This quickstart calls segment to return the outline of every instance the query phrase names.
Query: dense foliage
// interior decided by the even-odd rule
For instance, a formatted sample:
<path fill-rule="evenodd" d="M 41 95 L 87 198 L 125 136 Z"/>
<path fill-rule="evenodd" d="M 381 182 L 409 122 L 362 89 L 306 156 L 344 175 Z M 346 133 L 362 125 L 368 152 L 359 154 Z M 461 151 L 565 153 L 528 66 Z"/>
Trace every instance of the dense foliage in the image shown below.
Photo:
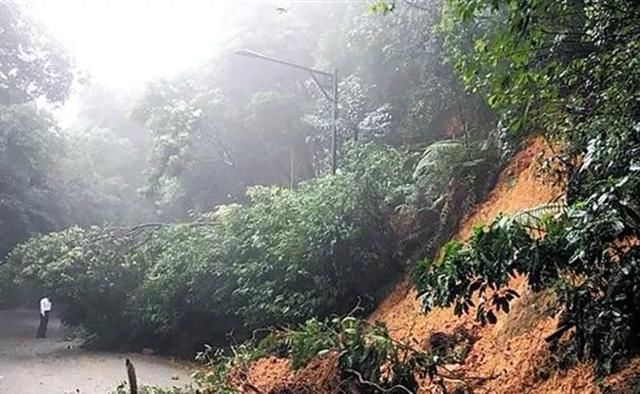
<path fill-rule="evenodd" d="M 50 169 L 62 152 L 62 142 L 59 130 L 50 116 L 44 111 L 37 108 L 33 100 L 44 97 L 46 101 L 54 103 L 62 102 L 68 95 L 72 77 L 70 60 L 57 44 L 46 35 L 41 27 L 34 23 L 13 2 L 3 2 L 0 6 L 0 24 L 2 31 L 0 46 L 2 57 L 0 64 L 0 171 L 0 259 L 18 242 L 25 240 L 31 233 L 39 231 L 51 231 L 59 226 L 65 211 L 64 202 L 59 201 L 63 194 Z"/>
<path fill-rule="evenodd" d="M 109 94 L 94 86 L 78 89 L 81 97 L 81 116 L 76 125 L 67 129 L 60 127 L 51 110 L 64 104 L 71 92 L 74 71 L 70 57 L 42 26 L 35 21 L 15 2 L 3 2 L 0 6 L 0 52 L 2 56 L 0 64 L 0 264 L 12 247 L 34 234 L 58 230 L 76 224 L 86 226 L 105 223 L 120 224 L 148 217 L 149 210 L 143 200 L 137 197 L 136 189 L 142 185 L 145 156 L 141 149 L 144 145 L 144 138 L 140 138 L 141 125 L 136 127 L 127 119 L 126 106 Z"/>
<path fill-rule="evenodd" d="M 62 50 L 61 46 L 44 31 L 43 27 L 36 23 L 13 2 L 3 2 L 0 6 L 0 26 L 2 26 L 2 37 L 0 41 L 0 50 L 3 60 L 0 64 L 0 74 L 2 78 L 0 93 L 0 105 L 23 104 L 42 97 L 51 102 L 61 102 L 68 96 L 73 76 L 70 68 L 71 62 L 68 55 Z"/>
<path fill-rule="evenodd" d="M 131 342 L 138 343 L 149 331 L 161 338 L 182 343 L 187 349 L 201 340 L 221 342 L 232 329 L 240 336 L 245 329 L 300 322 L 311 317 L 346 311 L 358 303 L 371 308 L 390 279 L 402 272 L 400 262 L 393 253 L 399 240 L 388 223 L 392 208 L 384 201 L 402 186 L 403 178 L 386 176 L 401 173 L 402 161 L 387 160 L 382 170 L 355 166 L 352 173 L 321 178 L 303 183 L 295 191 L 278 187 L 253 187 L 248 192 L 249 204 L 223 206 L 200 221 L 182 225 L 149 224 L 130 228 L 74 228 L 37 237 L 15 248 L 8 257 L 6 269 L 21 284 L 38 286 L 67 306 L 62 317 L 69 323 L 82 325 L 96 337 L 97 344 L 109 346 Z M 384 151 L 369 149 L 377 158 L 385 158 Z M 398 158 L 397 153 L 391 149 L 387 155 Z M 361 153 L 365 164 L 372 160 Z"/>
<path fill-rule="evenodd" d="M 153 81 L 142 94 L 116 92 L 91 82 L 90 78 L 78 78 L 79 116 L 73 124 L 63 130 L 36 103 L 22 104 L 42 97 L 61 102 L 69 92 L 71 69 L 65 56 L 32 21 L 16 22 L 19 7 L 9 4 L 1 10 L 11 21 L 33 27 L 0 39 L 47 46 L 47 51 L 32 49 L 42 56 L 11 71 L 33 76 L 30 86 L 39 88 L 6 105 L 6 116 L 1 117 L 6 144 L 1 144 L 0 222 L 12 231 L 0 235 L 0 304 L 36 298 L 44 291 L 56 299 L 65 322 L 85 328 L 93 345 L 109 347 L 152 345 L 187 353 L 204 343 L 228 343 L 227 332 L 245 338 L 254 327 L 286 326 L 345 312 L 358 303 L 369 311 L 410 259 L 435 253 L 438 244 L 452 232 L 461 216 L 490 188 L 500 162 L 489 122 L 494 117 L 479 95 L 464 92 L 444 58 L 441 39 L 433 33 L 440 11 L 438 3 L 429 11 L 407 6 L 385 16 L 367 13 L 363 3 L 293 5 L 284 13 L 275 13 L 270 5 L 256 5 L 233 41 L 223 44 L 220 53 L 201 66 L 170 79 Z M 308 74 L 229 55 L 242 46 L 322 69 L 339 68 L 339 174 L 328 177 L 330 106 Z M 32 70 L 42 63 L 57 66 L 43 70 L 41 75 Z M 325 30 L 327 22 L 336 22 L 336 29 Z"/>
<path fill-rule="evenodd" d="M 5 255 L 13 245 L 24 240 L 32 233 L 39 231 L 50 231 L 56 229 L 65 211 L 64 202 L 58 200 L 63 192 L 47 171 L 61 154 L 62 140 L 51 118 L 45 113 L 28 104 L 22 105 L 0 105 L 0 114 L 0 256 Z"/>

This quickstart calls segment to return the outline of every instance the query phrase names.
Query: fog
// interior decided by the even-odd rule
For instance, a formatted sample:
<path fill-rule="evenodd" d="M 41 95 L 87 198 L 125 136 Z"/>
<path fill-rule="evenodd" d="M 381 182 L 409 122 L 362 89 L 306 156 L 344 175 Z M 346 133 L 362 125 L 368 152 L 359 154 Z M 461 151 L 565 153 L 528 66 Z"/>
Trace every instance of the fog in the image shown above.
<path fill-rule="evenodd" d="M 629 289 L 638 287 L 638 121 L 640 2 L 629 0 L 576 1 L 450 0 L 238 0 L 0 0 L 0 309 L 0 366 L 41 356 L 44 366 L 58 369 L 54 379 L 64 392 L 80 390 L 64 384 L 92 379 L 70 379 L 76 355 L 89 376 L 96 356 L 118 369 L 123 360 L 113 351 L 162 354 L 158 359 L 128 356 L 150 375 L 159 364 L 151 383 L 168 386 L 172 370 L 184 381 L 188 373 L 161 357 L 172 356 L 206 363 L 195 383 L 212 393 L 246 391 L 250 365 L 257 360 L 280 365 L 284 374 L 320 359 L 330 367 L 331 382 L 302 382 L 306 393 L 333 386 L 335 392 L 419 392 L 416 376 L 434 377 L 452 362 L 463 364 L 479 336 L 500 329 L 451 334 L 470 348 L 440 340 L 453 355 L 436 353 L 422 329 L 452 330 L 454 315 L 469 315 L 459 327 L 497 323 L 523 291 L 552 291 L 562 327 L 546 338 L 558 339 L 566 332 L 576 333 L 575 360 L 585 355 L 608 368 L 640 353 L 635 344 L 640 312 Z M 520 177 L 551 184 L 513 205 L 489 198 L 496 205 L 483 211 L 481 204 L 495 191 L 513 191 Z M 539 347 L 508 353 L 527 360 L 495 362 L 516 369 L 550 350 Z M 20 366 L 5 381 L 0 374 L 0 392 L 13 392 L 26 378 Z M 457 230 L 476 211 L 487 223 L 476 223 L 467 243 Z M 412 315 L 442 307 L 446 328 Z M 104 392 L 119 373 L 112 369 L 100 379 L 101 388 L 84 392 Z M 553 203 L 522 212 L 496 212 L 543 201 L 548 197 Z M 290 387 L 262 386 L 253 392 L 299 392 Z M 512 376 L 538 376 L 540 371 L 512 371 Z M 515 291 L 509 278 L 524 274 Z M 371 315 L 393 318 L 373 325 Z M 484 374 L 466 366 L 453 372 Z M 30 387 L 45 386 L 44 373 Z M 53 331 L 45 338 L 50 313 Z M 426 323 L 398 328 L 406 321 Z M 374 314 L 381 304 L 387 314 Z"/>
<path fill-rule="evenodd" d="M 247 7 L 252 7 L 248 2 L 211 1 L 191 0 L 178 2 L 165 0 L 159 1 L 137 0 L 132 1 L 114 0 L 97 0 L 93 1 L 71 0 L 55 1 L 33 0 L 24 3 L 28 11 L 47 28 L 51 35 L 58 39 L 67 51 L 72 55 L 77 72 L 87 75 L 96 83 L 119 89 L 139 88 L 152 79 L 172 76 L 202 63 L 218 49 L 223 41 L 228 39 L 239 26 L 239 19 Z"/>

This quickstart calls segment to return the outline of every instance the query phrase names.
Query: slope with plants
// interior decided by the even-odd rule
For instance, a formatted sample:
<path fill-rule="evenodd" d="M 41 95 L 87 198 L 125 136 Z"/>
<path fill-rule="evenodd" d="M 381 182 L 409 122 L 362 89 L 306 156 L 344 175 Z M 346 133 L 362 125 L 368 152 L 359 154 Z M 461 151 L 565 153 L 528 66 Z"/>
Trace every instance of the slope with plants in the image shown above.
<path fill-rule="evenodd" d="M 518 372 L 529 371 L 528 382 L 522 381 L 518 389 L 540 384 L 540 389 L 563 391 L 610 390 L 607 375 L 623 369 L 638 353 L 637 255 L 638 211 L 638 95 L 640 84 L 638 70 L 639 4 L 628 1 L 609 1 L 574 3 L 543 1 L 512 2 L 508 1 L 482 2 L 462 0 L 448 2 L 442 27 L 457 67 L 469 87 L 484 91 L 489 101 L 500 113 L 504 124 L 517 131 L 538 127 L 561 142 L 562 149 L 549 160 L 553 175 L 566 179 L 566 206 L 547 206 L 509 217 L 498 217 L 486 227 L 474 229 L 468 243 L 449 242 L 437 260 L 424 260 L 412 276 L 425 311 L 440 307 L 451 307 L 457 316 L 470 316 L 481 325 L 498 323 L 501 314 L 510 314 L 520 293 L 511 279 L 523 274 L 521 287 L 539 298 L 549 291 L 556 297 L 555 324 L 542 330 L 546 345 L 537 349 L 541 354 L 529 353 L 537 364 L 535 369 L 518 368 Z M 555 388 L 544 381 L 580 362 L 568 375 L 568 381 L 556 380 L 560 387 Z M 462 45 L 466 39 L 473 47 Z M 465 27 L 467 35 L 458 34 Z M 505 379 L 501 391 L 507 390 Z"/>
<path fill-rule="evenodd" d="M 394 392 L 437 391 L 598 390 L 634 373 L 640 333 L 639 267 L 640 185 L 640 96 L 640 4 L 631 0 L 558 2 L 553 0 L 449 0 L 425 10 L 419 2 L 376 1 L 377 20 L 353 18 L 351 7 L 344 7 L 347 43 L 361 49 L 362 68 L 336 54 L 350 74 L 340 83 L 344 91 L 340 137 L 360 137 L 360 144 L 341 144 L 341 171 L 336 175 L 321 175 L 329 158 L 325 100 L 308 101 L 299 109 L 291 99 L 305 81 L 292 82 L 283 96 L 270 90 L 282 75 L 274 71 L 258 90 L 217 78 L 225 72 L 207 70 L 153 86 L 135 114 L 153 132 L 151 173 L 145 191 L 159 210 L 158 218 L 193 218 L 189 223 L 153 222 L 125 227 L 78 227 L 34 237 L 14 248 L 0 268 L 0 300 L 9 299 L 18 287 L 51 292 L 69 305 L 62 318 L 87 330 L 92 344 L 113 348 L 153 345 L 166 350 L 190 352 L 212 343 L 198 357 L 211 365 L 198 380 L 215 391 L 328 392 Z M 514 156 L 485 205 L 473 208 L 488 193 L 505 158 L 535 130 L 552 142 L 550 146 L 535 138 Z M 390 285 L 403 276 L 408 262 L 410 273 L 369 319 L 365 319 Z M 415 46 L 438 54 L 428 60 L 402 49 L 405 38 Z M 443 61 L 445 53 L 467 90 L 466 94 Z M 321 53 L 334 51 L 329 33 L 317 49 Z M 248 129 L 265 133 L 259 138 L 236 139 Z M 485 99 L 500 120 L 496 129 L 491 125 Z M 290 186 L 252 186 L 243 198 L 245 186 L 257 183 L 282 184 L 288 179 Z M 206 212 L 219 202 L 242 202 L 219 206 L 214 212 Z M 21 193 L 34 176 L 21 179 Z M 371 91 L 363 90 L 364 79 L 371 81 Z M 287 37 L 278 37 L 277 44 L 286 47 Z M 538 172 L 553 186 L 538 182 Z M 438 35 L 432 34 L 442 11 Z M 212 171 L 220 172 L 202 188 Z M 269 155 L 253 155 L 265 146 Z M 234 74 L 226 62 L 220 69 Z"/>
<path fill-rule="evenodd" d="M 527 285 L 527 278 L 517 274 L 507 285 L 518 294 L 507 311 L 496 313 L 496 324 L 482 324 L 470 315 L 459 316 L 454 307 L 436 308 L 425 314 L 415 289 L 408 280 L 401 281 L 372 314 L 364 325 L 373 327 L 380 321 L 383 334 L 377 337 L 362 336 L 364 341 L 383 341 L 387 349 L 405 346 L 415 347 L 423 356 L 438 353 L 442 360 L 433 360 L 423 371 L 436 371 L 415 383 L 420 392 L 436 392 L 443 387 L 441 381 L 435 378 L 444 376 L 444 387 L 449 390 L 472 390 L 479 393 L 556 392 L 601 392 L 606 389 L 621 393 L 631 392 L 639 368 L 635 358 L 626 368 L 603 379 L 598 378 L 593 363 L 576 361 L 568 350 L 567 338 L 554 349 L 545 339 L 557 332 L 560 306 L 554 290 L 534 291 Z M 298 393 L 333 392 L 345 389 L 346 369 L 339 361 L 340 357 L 354 354 L 359 347 L 334 339 L 341 336 L 340 332 L 332 334 L 329 325 L 309 322 L 288 334 L 293 348 L 289 351 L 253 353 L 250 358 L 234 366 L 244 365 L 245 372 L 235 377 L 238 389 L 251 393 L 254 387 L 264 393 L 288 389 Z M 501 173 L 497 185 L 484 202 L 478 205 L 461 223 L 453 239 L 466 240 L 476 225 L 490 222 L 502 214 L 524 216 L 541 210 L 530 209 L 541 205 L 547 209 L 563 199 L 564 190 L 545 181 L 539 175 L 542 162 L 539 152 L 550 151 L 540 138 L 531 141 L 514 157 Z M 376 364 L 361 365 L 359 370 L 374 382 L 377 377 L 365 374 Z M 380 386 L 388 389 L 396 383 L 388 382 Z M 421 369 L 413 363 L 410 368 L 415 372 Z M 437 371 L 443 362 L 446 369 Z M 296 350 L 296 343 L 305 347 Z"/>
<path fill-rule="evenodd" d="M 425 311 L 451 306 L 456 316 L 471 316 L 481 325 L 497 323 L 502 314 L 509 314 L 523 289 L 538 297 L 550 292 L 556 297 L 555 324 L 541 329 L 546 345 L 526 351 L 537 365 L 534 369 L 517 368 L 529 372 L 528 381 L 505 380 L 493 389 L 504 391 L 507 383 L 520 389 L 537 385 L 562 392 L 605 389 L 608 383 L 606 376 L 623 368 L 638 354 L 637 255 L 638 211 L 638 96 L 640 81 L 637 67 L 639 26 L 637 20 L 639 10 L 637 2 L 619 1 L 564 3 L 543 1 L 505 2 L 450 1 L 442 26 L 458 68 L 469 86 L 486 92 L 489 101 L 501 114 L 503 122 L 516 131 L 538 126 L 561 142 L 562 150 L 550 159 L 553 174 L 566 179 L 566 206 L 547 206 L 509 217 L 498 216 L 488 227 L 474 229 L 468 243 L 451 242 L 446 245 L 438 259 L 423 261 L 414 272 L 413 280 Z M 544 381 L 577 363 L 582 363 L 568 374 L 569 381 L 556 380 L 558 388 Z M 471 41 L 473 48 L 462 46 L 461 39 Z M 523 275 L 521 284 L 514 283 L 511 278 Z M 468 36 L 457 34 L 466 27 Z M 633 380 L 626 389 L 633 390 Z"/>
<path fill-rule="evenodd" d="M 511 325 L 518 326 L 518 322 L 511 322 L 500 325 L 483 327 L 475 323 L 472 318 L 458 318 L 452 308 L 436 309 L 427 314 L 422 313 L 422 309 L 415 290 L 409 280 L 401 280 L 369 317 L 367 324 L 375 325 L 378 321 L 384 324 L 386 334 L 390 340 L 413 347 L 429 355 L 431 342 L 437 338 L 460 338 L 468 345 L 455 350 L 462 352 L 449 359 L 448 363 L 461 364 L 461 357 L 467 360 L 462 367 L 456 365 L 456 376 L 464 380 L 466 375 L 492 377 L 487 385 L 482 386 L 485 392 L 492 392 L 514 379 L 514 374 L 522 369 L 524 363 L 534 361 L 528 360 L 529 352 L 534 347 L 531 341 L 540 334 L 530 328 L 536 328 L 539 321 L 532 322 L 533 327 L 520 327 L 525 333 L 515 339 L 504 339 L 510 335 L 505 333 Z M 488 222 L 499 213 L 515 213 L 530 207 L 548 203 L 562 197 L 563 190 L 545 182 L 537 173 L 546 144 L 540 137 L 528 142 L 510 161 L 502 171 L 495 187 L 484 202 L 479 203 L 460 224 L 452 237 L 465 240 L 474 225 Z M 310 392 L 332 392 L 340 383 L 337 353 L 323 357 L 301 369 L 288 359 L 271 356 L 252 364 L 248 369 L 247 380 L 264 392 L 288 386 L 311 386 Z M 523 293 L 523 299 L 531 299 L 525 293 L 522 278 L 514 282 L 516 288 Z M 539 318 L 539 314 L 528 310 L 523 302 L 524 314 Z M 330 349 L 334 344 L 318 343 L 318 349 Z M 545 322 L 545 328 L 553 327 L 553 323 Z M 424 389 L 430 386 L 427 381 L 423 381 Z M 310 340 L 318 333 L 310 332 Z M 289 356 L 295 361 L 297 357 L 293 353 Z M 313 354 L 313 349 L 307 349 L 307 354 Z M 543 338 L 539 338 L 541 348 L 544 342 Z M 302 333 L 309 327 L 300 327 Z M 497 369 L 501 378 L 495 378 Z"/>
<path fill-rule="evenodd" d="M 419 385 L 405 368 L 413 368 L 418 377 L 426 377 L 433 390 L 469 390 L 503 392 L 527 390 L 587 391 L 634 390 L 635 380 L 623 382 L 614 374 L 620 370 L 623 378 L 633 376 L 638 342 L 638 230 L 640 214 L 638 196 L 638 96 L 640 81 L 638 71 L 639 5 L 632 1 L 566 2 L 535 0 L 521 2 L 501 1 L 452 0 L 446 3 L 442 27 L 451 56 L 469 89 L 482 92 L 510 130 L 523 133 L 535 128 L 552 137 L 560 151 L 552 154 L 545 162 L 548 179 L 566 185 L 559 194 L 565 194 L 566 203 L 547 205 L 516 214 L 485 219 L 494 220 L 472 230 L 468 242 L 448 242 L 436 258 L 426 255 L 413 270 L 411 278 L 415 285 L 421 308 L 428 314 L 424 321 L 437 322 L 440 315 L 449 332 L 429 332 L 429 324 L 419 327 L 419 338 L 410 335 L 415 328 L 407 324 L 407 316 L 414 314 L 418 303 L 409 303 L 408 312 L 397 315 L 399 340 L 386 328 L 368 338 L 365 332 L 356 346 L 342 340 L 348 332 L 336 331 L 340 383 L 348 379 L 373 392 L 414 391 Z M 344 368 L 341 360 L 356 358 L 361 369 Z M 311 344 L 323 336 L 301 327 Z M 442 348 L 455 350 L 454 361 L 439 355 Z M 503 348 L 495 363 L 485 356 Z M 533 316 L 525 310 L 529 301 L 536 306 Z M 502 328 L 501 336 L 485 335 Z M 380 7 L 384 13 L 393 10 L 392 6 Z M 432 361 L 418 364 L 416 359 Z"/>

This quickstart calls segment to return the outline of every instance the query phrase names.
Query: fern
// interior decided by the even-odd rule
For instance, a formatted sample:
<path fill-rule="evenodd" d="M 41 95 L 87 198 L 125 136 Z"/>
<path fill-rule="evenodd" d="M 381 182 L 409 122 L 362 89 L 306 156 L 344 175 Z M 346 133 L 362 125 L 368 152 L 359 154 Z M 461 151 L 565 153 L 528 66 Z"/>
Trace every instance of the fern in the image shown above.
<path fill-rule="evenodd" d="M 523 226 L 540 227 L 540 224 L 548 217 L 552 217 L 565 214 L 567 210 L 567 205 L 563 203 L 553 203 L 541 205 L 530 209 L 523 210 L 512 216 L 511 220 Z"/>

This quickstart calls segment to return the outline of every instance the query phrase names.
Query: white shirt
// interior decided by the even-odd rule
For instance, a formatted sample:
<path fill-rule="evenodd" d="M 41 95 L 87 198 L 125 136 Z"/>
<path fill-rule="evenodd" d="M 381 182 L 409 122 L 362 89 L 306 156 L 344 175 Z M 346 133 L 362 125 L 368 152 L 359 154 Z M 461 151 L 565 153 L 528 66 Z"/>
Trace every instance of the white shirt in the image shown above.
<path fill-rule="evenodd" d="M 47 312 L 50 311 L 52 307 L 52 304 L 47 297 L 45 297 L 40 300 L 40 314 L 44 316 L 46 311 Z"/>

